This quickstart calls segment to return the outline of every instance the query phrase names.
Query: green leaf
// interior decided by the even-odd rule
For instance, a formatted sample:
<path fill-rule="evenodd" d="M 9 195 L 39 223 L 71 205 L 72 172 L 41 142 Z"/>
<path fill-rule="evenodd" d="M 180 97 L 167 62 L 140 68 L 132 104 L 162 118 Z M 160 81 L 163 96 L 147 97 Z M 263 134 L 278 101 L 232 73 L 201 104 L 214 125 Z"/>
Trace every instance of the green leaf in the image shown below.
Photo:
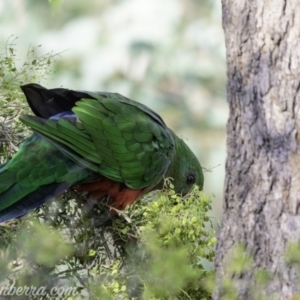
<path fill-rule="evenodd" d="M 52 9 L 52 12 L 55 13 L 56 13 L 61 6 L 64 0 L 48 0 L 50 5 Z"/>

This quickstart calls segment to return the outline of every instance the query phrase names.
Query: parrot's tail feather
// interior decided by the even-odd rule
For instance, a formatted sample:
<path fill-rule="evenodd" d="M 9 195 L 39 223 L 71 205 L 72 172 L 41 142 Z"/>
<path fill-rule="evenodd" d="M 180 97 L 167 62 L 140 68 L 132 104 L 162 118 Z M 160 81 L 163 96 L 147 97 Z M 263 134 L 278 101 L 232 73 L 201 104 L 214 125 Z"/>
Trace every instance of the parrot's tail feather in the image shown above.
<path fill-rule="evenodd" d="M 34 134 L 22 143 L 19 150 L 8 163 L 0 167 L 0 223 L 19 217 L 40 206 L 49 200 L 60 194 L 75 183 L 85 179 L 90 175 L 90 171 L 75 162 L 62 153 L 50 142 L 37 134 Z"/>
<path fill-rule="evenodd" d="M 14 203 L 10 206 L 0 211 L 0 223 L 2 223 L 12 219 L 20 217 L 26 214 L 32 210 L 40 206 L 49 200 L 65 191 L 70 186 L 66 183 L 53 183 L 41 187 L 26 196 L 17 202 Z"/>

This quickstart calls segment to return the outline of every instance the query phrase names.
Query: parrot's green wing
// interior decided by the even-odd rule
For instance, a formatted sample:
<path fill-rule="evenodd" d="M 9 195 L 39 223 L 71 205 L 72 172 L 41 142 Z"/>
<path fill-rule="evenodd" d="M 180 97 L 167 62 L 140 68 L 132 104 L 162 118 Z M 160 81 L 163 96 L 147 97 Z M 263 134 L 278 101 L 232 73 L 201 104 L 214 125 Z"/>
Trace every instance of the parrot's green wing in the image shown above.
<path fill-rule="evenodd" d="M 118 94 L 106 93 L 87 93 L 91 98 L 83 98 L 76 103 L 71 112 L 60 114 L 49 119 L 45 119 L 27 115 L 20 118 L 23 122 L 37 132 L 53 141 L 56 146 L 78 163 L 114 181 L 123 182 L 129 187 L 135 189 L 155 186 L 166 173 L 174 154 L 174 141 L 172 135 L 160 117 L 154 112 L 145 106 L 122 96 Z"/>

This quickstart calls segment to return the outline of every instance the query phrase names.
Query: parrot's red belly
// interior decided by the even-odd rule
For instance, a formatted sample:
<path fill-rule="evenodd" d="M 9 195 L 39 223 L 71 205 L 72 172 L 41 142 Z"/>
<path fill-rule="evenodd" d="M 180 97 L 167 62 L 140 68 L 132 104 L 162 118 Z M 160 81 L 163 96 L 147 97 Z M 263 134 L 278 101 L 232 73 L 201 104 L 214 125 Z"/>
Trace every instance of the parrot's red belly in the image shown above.
<path fill-rule="evenodd" d="M 132 189 L 128 188 L 125 184 L 113 181 L 107 178 L 102 177 L 98 177 L 87 182 L 77 183 L 73 188 L 80 192 L 88 192 L 88 198 L 91 200 L 99 201 L 108 196 L 109 198 L 108 205 L 118 210 L 122 210 L 135 201 L 144 193 L 145 189 Z M 111 211 L 112 215 L 116 212 L 113 208 Z"/>

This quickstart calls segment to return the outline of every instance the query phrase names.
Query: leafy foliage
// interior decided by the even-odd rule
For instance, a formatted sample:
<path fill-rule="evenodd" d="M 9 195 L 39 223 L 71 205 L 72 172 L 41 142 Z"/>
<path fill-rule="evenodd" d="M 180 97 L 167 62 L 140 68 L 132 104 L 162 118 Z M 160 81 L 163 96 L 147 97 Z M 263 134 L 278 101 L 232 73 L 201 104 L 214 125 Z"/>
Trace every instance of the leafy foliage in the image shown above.
<path fill-rule="evenodd" d="M 253 255 L 248 252 L 245 245 L 239 244 L 232 247 L 226 258 L 226 262 L 223 269 L 224 275 L 222 281 L 218 283 L 220 290 L 219 298 L 226 300 L 235 300 L 240 298 L 238 291 L 246 276 L 246 279 L 251 282 L 250 289 L 245 289 L 244 292 L 243 299 L 268 300 L 271 299 L 281 299 L 282 297 L 273 287 L 275 277 L 279 282 L 284 275 L 276 270 L 270 270 L 255 267 Z M 298 281 L 299 286 L 299 277 L 296 277 L 300 270 L 300 246 L 299 241 L 289 244 L 284 258 L 282 256 L 282 263 L 286 263 L 291 269 Z M 214 290 L 214 278 L 207 278 L 206 282 L 207 286 L 210 290 Z M 300 293 L 294 293 L 290 299 L 300 299 Z"/>
<path fill-rule="evenodd" d="M 12 36 L 8 38 L 6 46 L 0 49 L 0 105 L 1 109 L 0 122 L 0 164 L 7 160 L 8 157 L 17 150 L 17 146 L 23 138 L 24 136 L 28 134 L 28 130 L 22 126 L 18 120 L 18 116 L 25 112 L 29 112 L 28 107 L 25 103 L 23 94 L 20 89 L 19 86 L 25 83 L 32 82 L 39 82 L 43 80 L 51 73 L 50 66 L 53 61 L 58 54 L 48 53 L 44 55 L 38 56 L 36 51 L 39 46 L 28 48 L 26 61 L 20 64 L 17 58 L 16 43 L 17 37 Z"/>
<path fill-rule="evenodd" d="M 203 261 L 212 261 L 214 254 L 213 248 L 216 242 L 215 233 L 207 213 L 210 208 L 210 199 L 196 188 L 188 195 L 183 198 L 175 194 L 169 182 L 163 192 L 158 192 L 129 207 L 123 216 L 113 222 L 113 228 L 112 235 L 122 253 L 126 253 L 126 259 L 121 265 L 117 259 L 117 265 L 119 270 L 117 278 L 111 278 L 108 273 L 103 281 L 103 273 L 98 269 L 94 269 L 100 281 L 103 288 L 117 296 L 124 297 L 124 285 L 129 295 L 141 294 L 143 299 L 200 299 L 209 295 L 205 290 L 204 281 L 209 272 Z M 116 267 L 114 262 L 112 268 Z"/>
<path fill-rule="evenodd" d="M 98 205 L 88 212 L 84 206 L 73 200 L 68 200 L 70 194 L 63 195 L 59 202 L 54 202 L 39 209 L 33 218 L 39 222 L 33 221 L 32 216 L 11 222 L 0 228 L 3 243 L 0 249 L 1 261 L 1 277 L 16 281 L 20 285 L 46 286 L 50 294 L 51 287 L 59 285 L 73 287 L 81 295 L 87 292 L 91 297 L 109 299 L 208 299 L 210 294 L 205 288 L 205 280 L 210 272 L 204 262 L 213 260 L 216 239 L 207 212 L 210 207 L 210 200 L 196 188 L 184 198 L 175 195 L 170 187 L 162 191 L 154 193 L 129 208 L 118 217 L 111 218 L 103 212 L 103 204 Z M 20 268 L 20 272 L 15 271 Z"/>

